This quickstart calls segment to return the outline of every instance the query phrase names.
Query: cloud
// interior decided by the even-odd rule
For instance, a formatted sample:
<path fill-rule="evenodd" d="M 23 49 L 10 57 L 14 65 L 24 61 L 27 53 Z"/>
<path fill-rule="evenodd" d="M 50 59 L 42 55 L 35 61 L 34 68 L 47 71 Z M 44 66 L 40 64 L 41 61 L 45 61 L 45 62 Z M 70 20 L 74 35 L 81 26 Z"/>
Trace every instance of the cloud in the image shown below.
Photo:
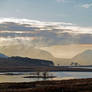
<path fill-rule="evenodd" d="M 90 27 L 83 27 L 75 25 L 76 24 L 61 22 L 44 22 L 36 20 L 23 19 L 9 18 L 1 18 L 0 21 L 0 44 L 5 45 L 7 41 L 8 45 L 10 42 L 11 46 L 13 42 L 13 44 L 20 43 L 35 46 L 37 47 L 42 46 L 60 45 L 69 44 L 92 44 L 92 28 Z"/>
<path fill-rule="evenodd" d="M 55 25 L 72 25 L 72 23 L 58 22 L 46 22 L 35 20 L 24 19 L 10 18 L 0 18 L 0 23 L 8 22 L 12 22 L 22 24 L 27 24 L 32 26 L 41 27 Z"/>
<path fill-rule="evenodd" d="M 18 44 L 23 45 L 27 44 L 31 46 L 34 45 L 29 43 L 32 43 L 33 40 L 38 39 L 37 37 L 0 37 L 0 46 L 3 46 L 16 45 Z"/>
<path fill-rule="evenodd" d="M 55 0 L 58 2 L 64 2 L 66 0 Z"/>
<path fill-rule="evenodd" d="M 92 3 L 88 3 L 90 4 L 84 4 L 80 6 L 83 8 L 88 8 L 92 7 Z"/>

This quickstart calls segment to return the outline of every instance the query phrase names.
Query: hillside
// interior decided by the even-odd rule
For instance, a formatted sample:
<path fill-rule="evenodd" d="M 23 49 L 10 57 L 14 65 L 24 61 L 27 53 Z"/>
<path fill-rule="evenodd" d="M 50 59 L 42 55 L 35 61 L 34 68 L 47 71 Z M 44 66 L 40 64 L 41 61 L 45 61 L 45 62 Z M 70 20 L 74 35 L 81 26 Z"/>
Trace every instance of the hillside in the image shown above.
<path fill-rule="evenodd" d="M 10 66 L 15 67 L 22 66 L 20 67 L 34 66 L 52 66 L 55 64 L 53 62 L 48 60 L 34 59 L 29 58 L 25 57 L 21 57 L 17 56 L 18 57 L 11 57 L 5 58 L 1 57 L 0 60 L 0 67 L 12 67 Z"/>
<path fill-rule="evenodd" d="M 72 61 L 77 62 L 83 65 L 92 65 L 92 50 L 87 50 L 79 54 L 72 58 Z"/>
<path fill-rule="evenodd" d="M 5 55 L 0 53 L 0 58 L 6 58 L 9 57 Z"/>

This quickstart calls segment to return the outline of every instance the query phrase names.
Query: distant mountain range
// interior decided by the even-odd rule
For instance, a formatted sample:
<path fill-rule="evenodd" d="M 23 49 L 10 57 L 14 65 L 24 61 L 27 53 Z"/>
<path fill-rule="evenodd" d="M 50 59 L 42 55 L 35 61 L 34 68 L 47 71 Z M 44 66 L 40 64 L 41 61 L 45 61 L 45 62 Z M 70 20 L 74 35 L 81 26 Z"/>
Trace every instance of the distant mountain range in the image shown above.
<path fill-rule="evenodd" d="M 31 58 L 40 59 L 53 61 L 55 64 L 55 65 L 59 64 L 63 65 L 67 65 L 68 64 L 69 65 L 70 64 L 70 60 L 69 59 L 57 58 L 53 56 L 53 55 L 46 51 L 32 47 L 27 47 L 26 45 L 26 49 L 24 45 L 19 46 L 21 45 L 13 45 L 11 46 L 5 46 L 1 48 L 0 47 L 0 52 L 4 53 L 8 56 L 13 56 L 11 55 L 16 56 L 28 57 Z"/>
<path fill-rule="evenodd" d="M 57 64 L 64 65 L 69 65 L 73 62 L 76 62 L 80 64 L 81 65 L 92 65 L 92 50 L 87 50 L 77 55 L 71 59 L 57 58 L 56 58 L 49 53 L 45 51 L 37 49 L 32 48 L 31 47 L 29 52 L 29 48 L 27 51 L 27 49 L 25 50 L 26 49 L 20 50 L 21 56 L 24 56 L 37 59 L 41 60 L 39 59 L 41 59 L 45 61 L 45 60 L 49 61 L 53 61 L 57 66 Z M 12 55 L 12 52 L 14 55 L 15 52 L 15 57 L 16 56 L 19 55 L 20 56 L 20 54 L 18 52 L 17 48 L 15 48 L 16 52 L 16 54 L 15 51 L 14 53 L 12 48 L 12 51 L 10 48 L 6 48 L 8 49 L 5 49 L 5 51 L 9 50 L 10 51 L 10 55 Z M 6 58 L 7 56 L 3 54 L 0 54 L 0 59 L 1 57 Z M 27 56 L 26 55 L 27 52 Z M 38 60 L 37 61 L 38 63 Z"/>

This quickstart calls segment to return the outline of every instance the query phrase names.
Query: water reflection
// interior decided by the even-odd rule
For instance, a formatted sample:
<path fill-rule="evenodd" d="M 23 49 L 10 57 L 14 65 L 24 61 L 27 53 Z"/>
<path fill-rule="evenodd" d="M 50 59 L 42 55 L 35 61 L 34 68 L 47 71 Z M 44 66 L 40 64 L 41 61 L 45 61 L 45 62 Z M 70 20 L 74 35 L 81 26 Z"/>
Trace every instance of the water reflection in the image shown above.
<path fill-rule="evenodd" d="M 13 73 L 12 72 L 8 72 L 8 73 L 0 73 L 0 83 L 2 83 L 2 82 L 32 82 L 33 81 L 51 80 L 51 78 L 45 78 L 45 77 L 40 78 L 41 75 L 38 77 L 38 76 L 35 76 L 36 74 L 35 72 L 13 72 Z M 30 77 L 30 76 L 32 76 Z M 35 77 L 34 76 L 35 76 Z"/>
<path fill-rule="evenodd" d="M 50 75 L 57 76 L 56 78 L 44 78 L 46 79 L 42 78 L 23 78 L 26 77 L 30 76 L 35 75 L 35 73 L 29 72 L 23 73 L 25 72 L 17 72 L 15 73 L 11 74 L 13 73 L 0 73 L 0 83 L 7 82 L 30 82 L 35 81 L 48 80 L 62 80 L 73 79 L 78 78 L 76 79 L 81 78 L 92 78 L 92 73 L 90 72 L 53 72 L 49 73 Z"/>
<path fill-rule="evenodd" d="M 92 78 L 92 73 L 90 72 L 57 72 L 53 73 L 58 76 L 57 77 L 53 79 L 59 80 L 60 78 L 60 80 L 63 79 L 73 79 L 86 78 Z"/>

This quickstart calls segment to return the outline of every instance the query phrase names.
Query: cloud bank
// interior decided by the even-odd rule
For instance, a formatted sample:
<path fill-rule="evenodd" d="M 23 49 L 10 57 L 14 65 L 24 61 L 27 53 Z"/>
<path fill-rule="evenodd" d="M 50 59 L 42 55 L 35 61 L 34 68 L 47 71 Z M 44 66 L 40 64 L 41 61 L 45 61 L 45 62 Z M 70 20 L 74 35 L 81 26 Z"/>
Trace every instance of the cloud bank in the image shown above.
<path fill-rule="evenodd" d="M 35 20 L 24 19 L 8 18 L 0 18 L 0 45 L 4 46 L 7 45 L 19 44 L 32 46 L 37 47 L 41 47 L 57 45 L 75 44 L 92 44 L 92 28 L 86 27 L 81 27 L 71 23 L 59 22 L 43 22 Z"/>

